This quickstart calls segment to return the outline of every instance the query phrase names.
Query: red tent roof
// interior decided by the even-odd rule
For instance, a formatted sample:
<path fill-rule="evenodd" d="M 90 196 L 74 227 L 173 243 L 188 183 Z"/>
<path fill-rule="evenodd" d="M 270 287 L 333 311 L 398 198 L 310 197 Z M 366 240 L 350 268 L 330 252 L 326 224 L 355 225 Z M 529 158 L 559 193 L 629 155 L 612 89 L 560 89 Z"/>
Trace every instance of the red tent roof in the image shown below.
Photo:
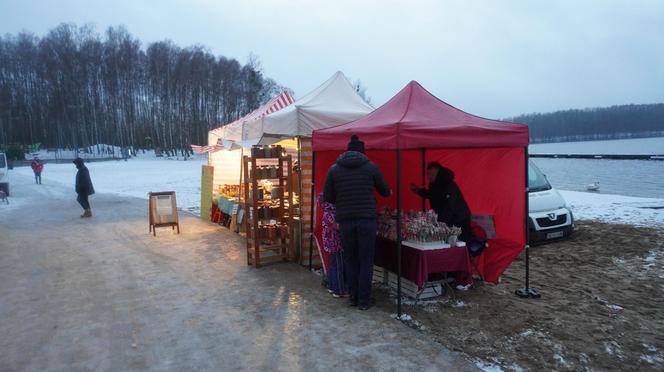
<path fill-rule="evenodd" d="M 478 147 L 525 147 L 529 144 L 528 129 L 526 125 L 483 118 L 462 111 L 438 99 L 415 81 L 411 82 L 385 104 L 363 118 L 334 127 L 313 131 L 313 151 L 338 150 L 345 149 L 351 135 L 356 133 L 364 143 L 367 150 L 372 149 L 392 150 L 397 149 Z"/>

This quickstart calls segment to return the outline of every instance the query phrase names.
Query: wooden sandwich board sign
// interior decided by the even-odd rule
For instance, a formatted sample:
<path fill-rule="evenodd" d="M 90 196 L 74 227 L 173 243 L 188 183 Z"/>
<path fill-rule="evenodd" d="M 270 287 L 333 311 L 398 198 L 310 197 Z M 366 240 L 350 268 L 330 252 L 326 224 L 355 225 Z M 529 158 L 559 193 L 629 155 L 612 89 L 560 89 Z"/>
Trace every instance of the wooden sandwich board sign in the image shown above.
<path fill-rule="evenodd" d="M 150 227 L 149 231 L 156 237 L 156 227 L 166 227 L 170 226 L 174 231 L 177 226 L 177 233 L 180 233 L 178 212 L 177 211 L 176 195 L 174 191 L 170 191 L 166 192 L 149 192 L 149 221 Z"/>

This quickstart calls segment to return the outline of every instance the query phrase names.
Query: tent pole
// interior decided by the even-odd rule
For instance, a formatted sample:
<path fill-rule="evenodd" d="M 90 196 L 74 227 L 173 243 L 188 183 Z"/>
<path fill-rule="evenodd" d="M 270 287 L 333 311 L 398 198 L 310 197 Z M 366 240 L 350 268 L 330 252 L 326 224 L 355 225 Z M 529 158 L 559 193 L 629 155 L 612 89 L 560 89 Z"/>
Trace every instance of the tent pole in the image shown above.
<path fill-rule="evenodd" d="M 401 318 L 402 312 L 401 299 L 402 295 L 401 286 L 401 248 L 402 243 L 401 220 L 401 210 L 400 189 L 401 171 L 400 160 L 401 156 L 399 147 L 397 148 L 396 157 L 397 164 L 396 179 L 396 196 L 397 218 L 396 224 L 397 234 L 397 307 L 397 312 L 398 318 Z"/>
<path fill-rule="evenodd" d="M 527 145 L 524 149 L 525 159 L 525 220 L 524 218 L 525 226 L 525 237 L 526 241 L 525 250 L 525 288 L 522 288 L 515 291 L 516 295 L 522 298 L 540 298 L 541 295 L 538 289 L 530 287 L 529 278 L 529 248 L 530 250 L 529 241 L 529 197 L 528 174 L 528 164 L 529 158 Z"/>
<path fill-rule="evenodd" d="M 241 147 L 240 166 L 240 178 L 238 200 L 238 205 L 242 207 L 242 204 L 241 199 L 244 194 L 242 191 L 244 186 L 243 179 L 243 155 L 244 147 Z M 236 224 L 236 232 L 239 233 L 240 231 L 240 224 Z M 239 206 L 238 208 L 238 214 L 239 212 Z M 229 149 L 229 151 L 233 151 L 231 150 Z M 247 201 L 244 202 L 247 203 Z M 232 149 L 232 144 L 231 147 Z M 236 218 L 237 220 L 237 215 Z"/>
<path fill-rule="evenodd" d="M 421 183 L 425 188 L 426 186 L 426 166 L 425 162 L 426 162 L 425 152 L 425 148 L 422 148 L 421 154 L 422 168 L 422 172 Z M 424 212 L 426 209 L 426 200 L 425 198 L 421 198 L 422 202 L 422 211 Z"/>
<path fill-rule="evenodd" d="M 311 272 L 312 268 L 313 242 L 314 226 L 315 195 L 315 169 L 316 171 L 315 164 L 316 154 L 313 150 L 313 145 L 312 147 L 312 168 L 311 191 L 311 201 L 310 220 L 309 255 L 309 269 Z M 299 167 L 302 167 L 301 163 Z"/>

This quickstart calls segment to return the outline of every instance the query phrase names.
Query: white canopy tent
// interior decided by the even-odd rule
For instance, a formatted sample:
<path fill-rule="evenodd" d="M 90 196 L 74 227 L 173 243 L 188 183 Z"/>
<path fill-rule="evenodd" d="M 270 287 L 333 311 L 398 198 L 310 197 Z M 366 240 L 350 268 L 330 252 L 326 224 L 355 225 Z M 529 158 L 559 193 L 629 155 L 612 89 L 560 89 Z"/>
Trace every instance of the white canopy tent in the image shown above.
<path fill-rule="evenodd" d="M 298 160 L 298 171 L 299 187 L 296 192 L 300 197 L 300 231 L 299 235 L 301 251 L 300 262 L 309 261 L 310 265 L 313 257 L 311 248 L 306 246 L 310 243 L 312 210 L 312 186 L 313 156 L 311 138 L 313 131 L 346 123 L 361 118 L 373 111 L 373 107 L 368 104 L 360 97 L 344 74 L 339 71 L 321 85 L 292 104 L 283 106 L 271 113 L 265 112 L 261 113 L 261 108 L 237 121 L 209 132 L 208 142 L 215 145 L 220 138 L 226 150 L 210 153 L 208 164 L 214 167 L 212 190 L 216 190 L 222 185 L 240 185 L 242 156 L 247 153 L 243 150 L 257 144 L 264 145 L 279 143 Z"/>
<path fill-rule="evenodd" d="M 232 150 L 250 147 L 257 144 L 271 144 L 296 137 L 311 137 L 313 130 L 339 125 L 362 117 L 375 110 L 359 96 L 347 78 L 342 72 L 338 71 L 333 76 L 309 93 L 291 104 L 288 100 L 276 110 L 268 112 L 266 108 L 274 105 L 274 100 L 241 119 L 210 131 L 208 135 L 208 143 L 214 145 L 220 138 L 226 150 L 214 152 L 209 154 L 208 164 L 215 167 L 214 178 L 214 187 L 223 184 L 238 184 L 240 180 L 240 167 L 242 152 Z"/>
<path fill-rule="evenodd" d="M 375 109 L 361 98 L 343 73 L 339 71 L 318 87 L 289 106 L 281 110 L 250 122 L 246 122 L 242 129 L 242 141 L 248 143 L 271 144 L 284 138 L 303 137 L 311 137 L 313 130 L 321 129 L 345 123 L 364 116 Z M 232 135 L 236 135 L 234 129 Z"/>

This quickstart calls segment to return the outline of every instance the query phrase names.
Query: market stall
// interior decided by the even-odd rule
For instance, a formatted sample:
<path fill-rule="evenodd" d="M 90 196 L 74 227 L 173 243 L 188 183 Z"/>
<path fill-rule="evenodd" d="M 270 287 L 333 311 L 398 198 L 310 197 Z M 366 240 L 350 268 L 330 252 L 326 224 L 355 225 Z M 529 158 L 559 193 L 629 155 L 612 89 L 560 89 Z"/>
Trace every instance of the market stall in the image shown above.
<path fill-rule="evenodd" d="M 351 135 L 357 135 L 365 144 L 367 156 L 379 166 L 387 182 L 396 191 L 389 199 L 378 198 L 379 203 L 402 211 L 427 209 L 423 199 L 407 190 L 411 183 L 425 185 L 425 166 L 431 161 L 437 161 L 453 171 L 472 213 L 491 217 L 495 224 L 495 235 L 475 262 L 477 272 L 488 282 L 497 283 L 501 274 L 518 255 L 526 244 L 527 193 L 526 188 L 528 129 L 525 125 L 486 119 L 464 112 L 440 100 L 413 81 L 382 106 L 363 118 L 335 127 L 314 131 L 313 138 L 316 190 L 321 192 L 327 171 L 340 153 L 344 151 Z M 397 214 L 397 256 L 401 256 L 401 214 Z"/>
<path fill-rule="evenodd" d="M 358 94 L 342 72 L 336 72 L 333 76 L 318 87 L 293 103 L 285 105 L 274 112 L 251 116 L 214 130 L 209 133 L 209 142 L 213 143 L 220 139 L 230 148 L 236 148 L 240 150 L 221 151 L 210 155 L 209 165 L 214 166 L 214 190 L 225 184 L 240 184 L 242 155 L 250 155 L 250 149 L 255 146 L 279 145 L 292 156 L 295 169 L 294 194 L 301 200 L 294 217 L 296 227 L 298 259 L 304 264 L 312 263 L 316 265 L 319 259 L 318 254 L 310 255 L 310 241 L 312 193 L 312 162 L 311 135 L 313 130 L 331 127 L 362 117 L 373 110 Z"/>

